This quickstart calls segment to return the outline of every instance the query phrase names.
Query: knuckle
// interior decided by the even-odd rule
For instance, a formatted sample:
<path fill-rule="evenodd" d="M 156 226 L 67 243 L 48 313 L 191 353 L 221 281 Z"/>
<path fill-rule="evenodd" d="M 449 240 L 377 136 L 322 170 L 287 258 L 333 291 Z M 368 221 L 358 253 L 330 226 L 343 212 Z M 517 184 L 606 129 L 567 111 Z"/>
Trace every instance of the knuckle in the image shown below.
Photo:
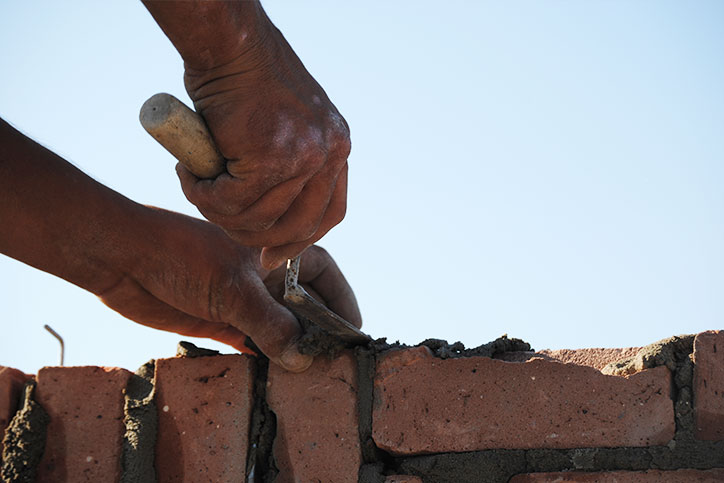
<path fill-rule="evenodd" d="M 334 223 L 333 227 L 338 224 L 345 218 L 347 210 L 347 204 L 346 199 L 342 199 L 340 203 L 332 208 L 331 218 Z"/>
<path fill-rule="evenodd" d="M 351 139 L 348 137 L 339 141 L 337 145 L 337 150 L 338 154 L 346 160 L 349 155 L 351 151 Z"/>
<path fill-rule="evenodd" d="M 305 226 L 302 230 L 298 231 L 296 238 L 295 236 L 295 241 L 302 241 L 307 240 L 312 237 L 316 233 L 318 228 L 318 223 L 313 225 L 309 225 Z"/>
<path fill-rule="evenodd" d="M 236 230 L 224 229 L 224 232 L 234 241 L 242 245 L 247 247 L 260 248 L 266 246 L 267 244 L 266 240 L 263 240 L 258 237 L 256 233 L 250 233 L 244 230 Z"/>
<path fill-rule="evenodd" d="M 324 248 L 318 245 L 311 245 L 307 250 L 311 251 L 314 255 L 320 259 L 327 260 L 331 260 L 332 258 L 328 251 Z"/>

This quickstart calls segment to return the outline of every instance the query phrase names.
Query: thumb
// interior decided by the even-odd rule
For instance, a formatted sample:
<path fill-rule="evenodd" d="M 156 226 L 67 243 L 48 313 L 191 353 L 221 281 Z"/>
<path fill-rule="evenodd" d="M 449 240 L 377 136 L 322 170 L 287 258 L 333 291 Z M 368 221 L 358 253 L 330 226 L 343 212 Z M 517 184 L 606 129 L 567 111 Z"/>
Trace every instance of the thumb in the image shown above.
<path fill-rule="evenodd" d="M 246 283 L 242 293 L 236 290 L 233 303 L 222 305 L 230 310 L 220 310 L 222 320 L 235 327 L 249 336 L 257 347 L 274 363 L 291 372 L 304 372 L 311 364 L 314 358 L 310 355 L 300 353 L 298 346 L 298 341 L 302 335 L 303 331 L 295 316 L 286 308 L 277 302 L 267 290 L 260 278 L 255 277 Z"/>

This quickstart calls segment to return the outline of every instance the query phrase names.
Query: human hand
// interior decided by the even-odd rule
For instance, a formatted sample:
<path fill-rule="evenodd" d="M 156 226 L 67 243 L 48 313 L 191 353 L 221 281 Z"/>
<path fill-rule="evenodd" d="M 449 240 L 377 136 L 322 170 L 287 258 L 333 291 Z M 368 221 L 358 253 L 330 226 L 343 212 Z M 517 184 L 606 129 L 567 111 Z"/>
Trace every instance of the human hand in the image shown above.
<path fill-rule="evenodd" d="M 164 210 L 152 209 L 149 221 L 141 223 L 152 231 L 150 246 L 133 247 L 138 253 L 136 266 L 116 283 L 98 294 L 104 303 L 124 316 L 146 326 L 190 336 L 210 338 L 248 352 L 244 343 L 247 334 L 270 360 L 293 372 L 301 372 L 311 365 L 312 358 L 297 351 L 296 342 L 303 332 L 294 315 L 282 306 L 284 269 L 266 270 L 259 264 L 259 249 L 240 246 L 229 238 L 217 227 L 207 222 Z M 304 254 L 299 277 L 311 293 L 333 310 L 357 326 L 361 326 L 361 318 L 353 292 L 331 257 L 321 248 L 312 245 Z"/>
<path fill-rule="evenodd" d="M 347 159 L 350 149 L 349 129 L 345 121 L 322 89 L 306 70 L 277 30 L 252 52 L 214 68 L 198 69 L 186 66 L 186 86 L 198 112 L 204 117 L 220 151 L 227 160 L 227 172 L 211 180 L 199 179 L 179 163 L 177 170 L 184 193 L 207 219 L 220 226 L 236 241 L 247 246 L 263 247 L 261 260 L 264 267 L 272 268 L 295 256 L 320 238 L 343 219 L 346 209 L 347 177 Z"/>

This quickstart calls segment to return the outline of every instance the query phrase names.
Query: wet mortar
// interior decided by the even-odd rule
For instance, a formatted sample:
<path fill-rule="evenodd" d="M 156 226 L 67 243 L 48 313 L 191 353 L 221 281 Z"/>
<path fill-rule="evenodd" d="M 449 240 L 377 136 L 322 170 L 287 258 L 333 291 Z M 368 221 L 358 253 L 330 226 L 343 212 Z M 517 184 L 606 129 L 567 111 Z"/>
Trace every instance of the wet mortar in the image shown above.
<path fill-rule="evenodd" d="M 315 356 L 324 355 L 332 359 L 336 357 L 340 352 L 346 348 L 346 344 L 338 338 L 330 334 L 322 328 L 306 319 L 302 317 L 298 319 L 304 331 L 303 334 L 297 343 L 300 353 Z"/>
<path fill-rule="evenodd" d="M 42 458 L 45 446 L 47 430 L 50 419 L 44 408 L 32 398 L 36 385 L 35 380 L 29 380 L 24 387 L 20 409 L 16 413 L 6 429 L 3 441 L 2 467 L 0 473 L 3 482 L 11 483 L 30 483 L 35 481 L 38 466 Z"/>
<path fill-rule="evenodd" d="M 276 416 L 266 403 L 266 388 L 269 360 L 265 357 L 257 358 L 254 386 L 254 400 L 250 423 L 249 450 L 247 457 L 246 477 L 248 483 L 265 483 L 274 481 L 278 472 L 273 456 L 273 443 L 276 436 Z"/>
<path fill-rule="evenodd" d="M 151 360 L 139 368 L 130 378 L 125 392 L 124 413 L 124 424 L 126 429 L 123 439 L 121 462 L 122 471 L 120 483 L 155 483 L 156 479 L 154 463 L 156 435 L 157 431 L 157 410 L 154 398 L 154 382 L 155 361 Z"/>

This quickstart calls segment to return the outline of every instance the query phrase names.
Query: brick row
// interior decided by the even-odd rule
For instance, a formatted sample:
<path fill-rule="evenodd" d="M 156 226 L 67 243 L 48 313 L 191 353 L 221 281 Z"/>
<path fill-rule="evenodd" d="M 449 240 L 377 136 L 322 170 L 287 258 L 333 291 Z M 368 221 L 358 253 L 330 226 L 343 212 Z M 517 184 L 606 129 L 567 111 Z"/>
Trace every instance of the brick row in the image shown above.
<path fill-rule="evenodd" d="M 636 349 L 581 350 L 507 354 L 497 359 L 478 357 L 439 360 L 425 346 L 379 353 L 374 378 L 372 433 L 376 446 L 397 456 L 499 449 L 520 449 L 663 446 L 669 444 L 675 433 L 671 372 L 660 366 L 625 377 L 604 375 L 597 369 L 617 358 L 630 356 Z M 156 362 L 155 391 L 158 419 L 155 465 L 158 481 L 243 481 L 246 475 L 251 413 L 254 402 L 254 359 L 244 355 L 161 359 Z M 267 376 L 266 400 L 276 417 L 276 434 L 272 451 L 279 471 L 278 481 L 357 481 L 362 458 L 359 435 L 357 360 L 349 350 L 333 361 L 319 356 L 307 373 L 290 374 L 272 365 Z M 119 481 L 121 473 L 121 446 L 125 429 L 123 423 L 123 395 L 131 373 L 123 369 L 94 367 L 50 367 L 39 370 L 35 398 L 51 416 L 46 446 L 37 481 Z M 695 437 L 709 441 L 724 440 L 724 331 L 708 331 L 695 337 L 693 390 Z M 542 473 L 516 476 L 512 482 L 580 481 L 724 481 L 723 470 L 656 471 L 641 472 L 573 473 Z M 23 383 L 30 377 L 14 369 L 0 367 L 0 427 L 3 431 L 14 412 Z M 420 481 L 417 476 L 387 476 L 387 483 Z"/>

